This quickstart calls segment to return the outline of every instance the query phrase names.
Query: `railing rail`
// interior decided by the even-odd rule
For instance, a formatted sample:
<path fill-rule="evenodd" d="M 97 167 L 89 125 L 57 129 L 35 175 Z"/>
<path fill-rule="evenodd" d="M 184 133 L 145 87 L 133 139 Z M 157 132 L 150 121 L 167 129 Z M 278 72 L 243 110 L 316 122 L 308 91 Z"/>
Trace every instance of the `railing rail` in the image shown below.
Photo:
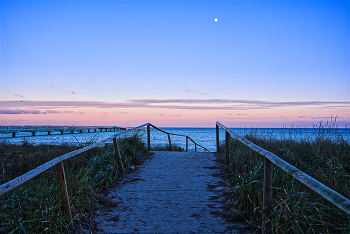
<path fill-rule="evenodd" d="M 169 145 L 171 152 L 172 150 L 172 146 L 171 142 L 170 135 L 181 136 L 186 137 L 186 152 L 188 152 L 188 140 L 192 141 L 194 143 L 195 147 L 195 152 L 197 152 L 197 146 L 198 146 L 204 149 L 204 152 L 208 151 L 209 153 L 210 151 L 208 149 L 201 145 L 197 143 L 192 139 L 188 136 L 179 134 L 170 133 L 155 126 L 151 124 L 148 125 L 152 127 L 155 129 L 164 133 L 168 135 Z M 148 141 L 148 149 L 150 149 L 150 141 Z"/>
<path fill-rule="evenodd" d="M 23 175 L 12 180 L 0 186 L 0 195 L 4 194 L 5 192 L 9 191 L 34 177 L 38 175 L 55 165 L 65 160 L 82 153 L 86 151 L 96 147 L 106 142 L 111 140 L 116 137 L 119 137 L 126 134 L 138 129 L 144 128 L 148 124 L 144 124 L 144 125 L 139 126 L 124 132 L 122 132 L 98 142 L 77 150 L 71 152 L 63 155 L 52 160 L 28 172 Z"/>
<path fill-rule="evenodd" d="M 232 131 L 224 125 L 216 121 L 217 150 L 218 152 L 219 146 L 219 127 L 225 130 L 226 134 L 226 165 L 229 165 L 229 136 L 233 137 L 241 142 L 264 157 L 264 172 L 263 195 L 263 206 L 264 208 L 263 213 L 266 218 L 271 216 L 271 204 L 272 188 L 271 190 L 272 182 L 272 178 L 273 164 L 275 164 L 282 169 L 299 181 L 301 182 L 326 199 L 350 215 L 350 200 L 335 191 L 324 185 L 310 176 L 291 165 L 274 154 L 256 145 Z"/>
<path fill-rule="evenodd" d="M 150 128 L 151 126 L 156 129 L 167 134 L 169 142 L 170 150 L 172 150 L 171 140 L 170 135 L 182 136 L 186 137 L 186 153 L 188 150 L 188 138 L 195 144 L 195 151 L 197 151 L 197 145 L 203 148 L 204 150 L 209 152 L 209 150 L 193 141 L 190 137 L 183 135 L 170 133 L 163 130 L 149 123 L 147 123 L 128 130 L 114 135 L 110 137 L 85 147 L 71 152 L 51 160 L 32 170 L 4 184 L 0 185 L 0 195 L 1 195 L 15 188 L 36 176 L 42 173 L 52 167 L 56 166 L 58 177 L 58 181 L 62 204 L 61 203 L 65 216 L 72 218 L 70 209 L 69 204 L 69 198 L 67 190 L 64 170 L 63 161 L 72 157 L 80 154 L 86 151 L 96 147 L 113 139 L 113 144 L 115 149 L 119 167 L 121 173 L 124 173 L 124 170 L 118 145 L 116 137 L 120 137 L 133 131 L 143 129 L 147 126 L 147 138 L 148 148 L 150 151 Z"/>

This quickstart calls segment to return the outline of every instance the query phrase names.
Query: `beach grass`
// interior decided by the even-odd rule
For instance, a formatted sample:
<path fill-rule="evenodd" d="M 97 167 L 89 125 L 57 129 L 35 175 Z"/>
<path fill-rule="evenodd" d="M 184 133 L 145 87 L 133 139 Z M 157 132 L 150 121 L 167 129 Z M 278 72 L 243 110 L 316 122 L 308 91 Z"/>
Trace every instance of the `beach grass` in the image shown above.
<path fill-rule="evenodd" d="M 253 130 L 244 137 L 257 145 L 275 154 L 292 165 L 344 196 L 350 199 L 350 145 L 338 134 L 335 125 L 325 125 L 321 124 L 315 128 L 315 134 L 312 139 L 303 137 L 297 129 L 291 129 L 289 136 L 282 137 L 271 134 L 259 135 L 258 131 Z M 350 233 L 350 215 L 338 208 L 275 165 L 273 169 L 272 194 L 272 214 L 270 227 L 266 233 Z M 231 138 L 230 143 L 230 164 L 227 169 L 227 175 L 230 181 L 230 194 L 227 199 L 238 200 L 237 209 L 234 213 L 241 216 L 249 222 L 257 232 L 261 232 L 263 199 L 263 157 L 238 141 Z M 223 158 L 225 151 L 225 141 L 220 144 L 220 152 Z"/>
<path fill-rule="evenodd" d="M 57 180 L 57 175 L 55 167 L 51 168 L 14 189 L 0 196 L 0 233 L 70 233 L 80 227 L 90 229 L 91 218 L 94 210 L 99 206 L 99 199 L 103 190 L 114 183 L 121 176 L 113 144 L 109 143 L 85 152 L 64 161 L 66 180 L 70 202 L 70 206 L 74 225 L 67 225 L 68 217 L 64 216 L 61 210 L 61 206 Z M 4 143 L 0 143 L 0 166 L 2 172 L 0 176 L 0 184 L 5 183 L 35 168 L 52 159 L 82 147 L 83 145 L 78 146 L 64 145 L 32 145 L 25 142 L 20 145 L 15 145 Z M 124 166 L 126 169 L 149 153 L 139 133 L 132 134 L 132 136 L 118 139 L 119 148 Z"/>

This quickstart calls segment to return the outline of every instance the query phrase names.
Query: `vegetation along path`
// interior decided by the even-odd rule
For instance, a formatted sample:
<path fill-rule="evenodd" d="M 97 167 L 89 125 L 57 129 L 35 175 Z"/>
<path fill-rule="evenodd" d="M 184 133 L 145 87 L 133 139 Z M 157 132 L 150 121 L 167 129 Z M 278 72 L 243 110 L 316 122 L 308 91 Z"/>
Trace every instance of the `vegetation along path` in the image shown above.
<path fill-rule="evenodd" d="M 213 153 L 175 152 L 165 152 L 158 151 L 141 166 L 140 170 L 130 175 L 125 179 L 126 183 L 122 183 L 110 191 L 108 197 L 117 205 L 100 210 L 95 218 L 97 228 L 99 233 L 249 233 L 245 228 L 245 224 L 241 222 L 226 222 L 224 218 L 220 215 L 222 212 L 222 205 L 220 196 L 226 188 L 218 175 L 218 166 Z"/>

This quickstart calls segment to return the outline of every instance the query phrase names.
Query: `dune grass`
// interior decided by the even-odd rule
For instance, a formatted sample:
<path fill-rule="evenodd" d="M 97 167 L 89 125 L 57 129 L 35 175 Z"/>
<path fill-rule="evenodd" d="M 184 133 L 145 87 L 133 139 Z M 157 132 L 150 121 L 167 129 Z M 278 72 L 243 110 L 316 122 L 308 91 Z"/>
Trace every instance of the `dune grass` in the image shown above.
<path fill-rule="evenodd" d="M 305 138 L 297 131 L 291 131 L 290 137 L 277 137 L 273 135 L 259 135 L 256 130 L 251 132 L 244 137 L 257 145 L 275 154 L 297 168 L 346 197 L 350 199 L 350 145 L 344 141 L 333 126 L 320 124 L 315 130 L 316 137 L 312 139 Z M 276 166 L 274 164 L 273 171 L 272 206 L 273 214 L 271 220 L 271 227 L 267 233 L 350 233 L 350 216 Z M 231 184 L 231 192 L 228 199 L 238 199 L 237 213 L 242 216 L 253 225 L 257 232 L 261 232 L 262 217 L 261 213 L 263 192 L 263 157 L 236 140 L 230 139 L 230 165 L 227 171 Z M 225 143 L 223 142 L 220 147 L 221 156 L 225 154 Z"/>
<path fill-rule="evenodd" d="M 0 196 L 0 233 L 70 233 L 79 226 L 89 228 L 90 219 L 93 211 L 99 205 L 98 201 L 101 196 L 101 191 L 107 187 L 113 184 L 120 175 L 115 152 L 113 145 L 111 143 L 95 148 L 64 161 L 65 173 L 73 220 L 74 225 L 67 226 L 67 219 L 61 211 L 56 169 L 54 167 L 46 171 L 16 188 Z M 0 166 L 1 170 L 0 181 L 0 185 L 31 170 L 52 159 L 82 147 L 83 146 L 57 145 L 31 145 L 25 142 L 21 145 L 14 145 L 3 143 L 0 144 Z M 143 157 L 148 154 L 147 148 L 140 134 L 136 133 L 129 137 L 118 139 L 118 143 L 124 166 L 124 168 L 128 168 L 142 156 Z"/>

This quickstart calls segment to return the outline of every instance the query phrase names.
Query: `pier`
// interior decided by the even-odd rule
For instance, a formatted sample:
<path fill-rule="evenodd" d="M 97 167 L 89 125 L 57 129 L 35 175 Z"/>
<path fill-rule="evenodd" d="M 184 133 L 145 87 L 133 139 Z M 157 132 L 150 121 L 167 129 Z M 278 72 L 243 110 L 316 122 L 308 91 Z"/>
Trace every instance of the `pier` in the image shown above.
<path fill-rule="evenodd" d="M 83 133 L 106 132 L 125 131 L 128 129 L 126 128 L 114 126 L 0 126 L 0 134 L 11 134 L 11 137 L 16 137 L 17 132 L 18 133 L 23 133 L 27 132 L 32 133 L 28 136 L 36 136 L 38 132 L 47 132 L 47 136 L 53 134 L 53 132 L 59 132 L 59 134 L 64 134 Z"/>

